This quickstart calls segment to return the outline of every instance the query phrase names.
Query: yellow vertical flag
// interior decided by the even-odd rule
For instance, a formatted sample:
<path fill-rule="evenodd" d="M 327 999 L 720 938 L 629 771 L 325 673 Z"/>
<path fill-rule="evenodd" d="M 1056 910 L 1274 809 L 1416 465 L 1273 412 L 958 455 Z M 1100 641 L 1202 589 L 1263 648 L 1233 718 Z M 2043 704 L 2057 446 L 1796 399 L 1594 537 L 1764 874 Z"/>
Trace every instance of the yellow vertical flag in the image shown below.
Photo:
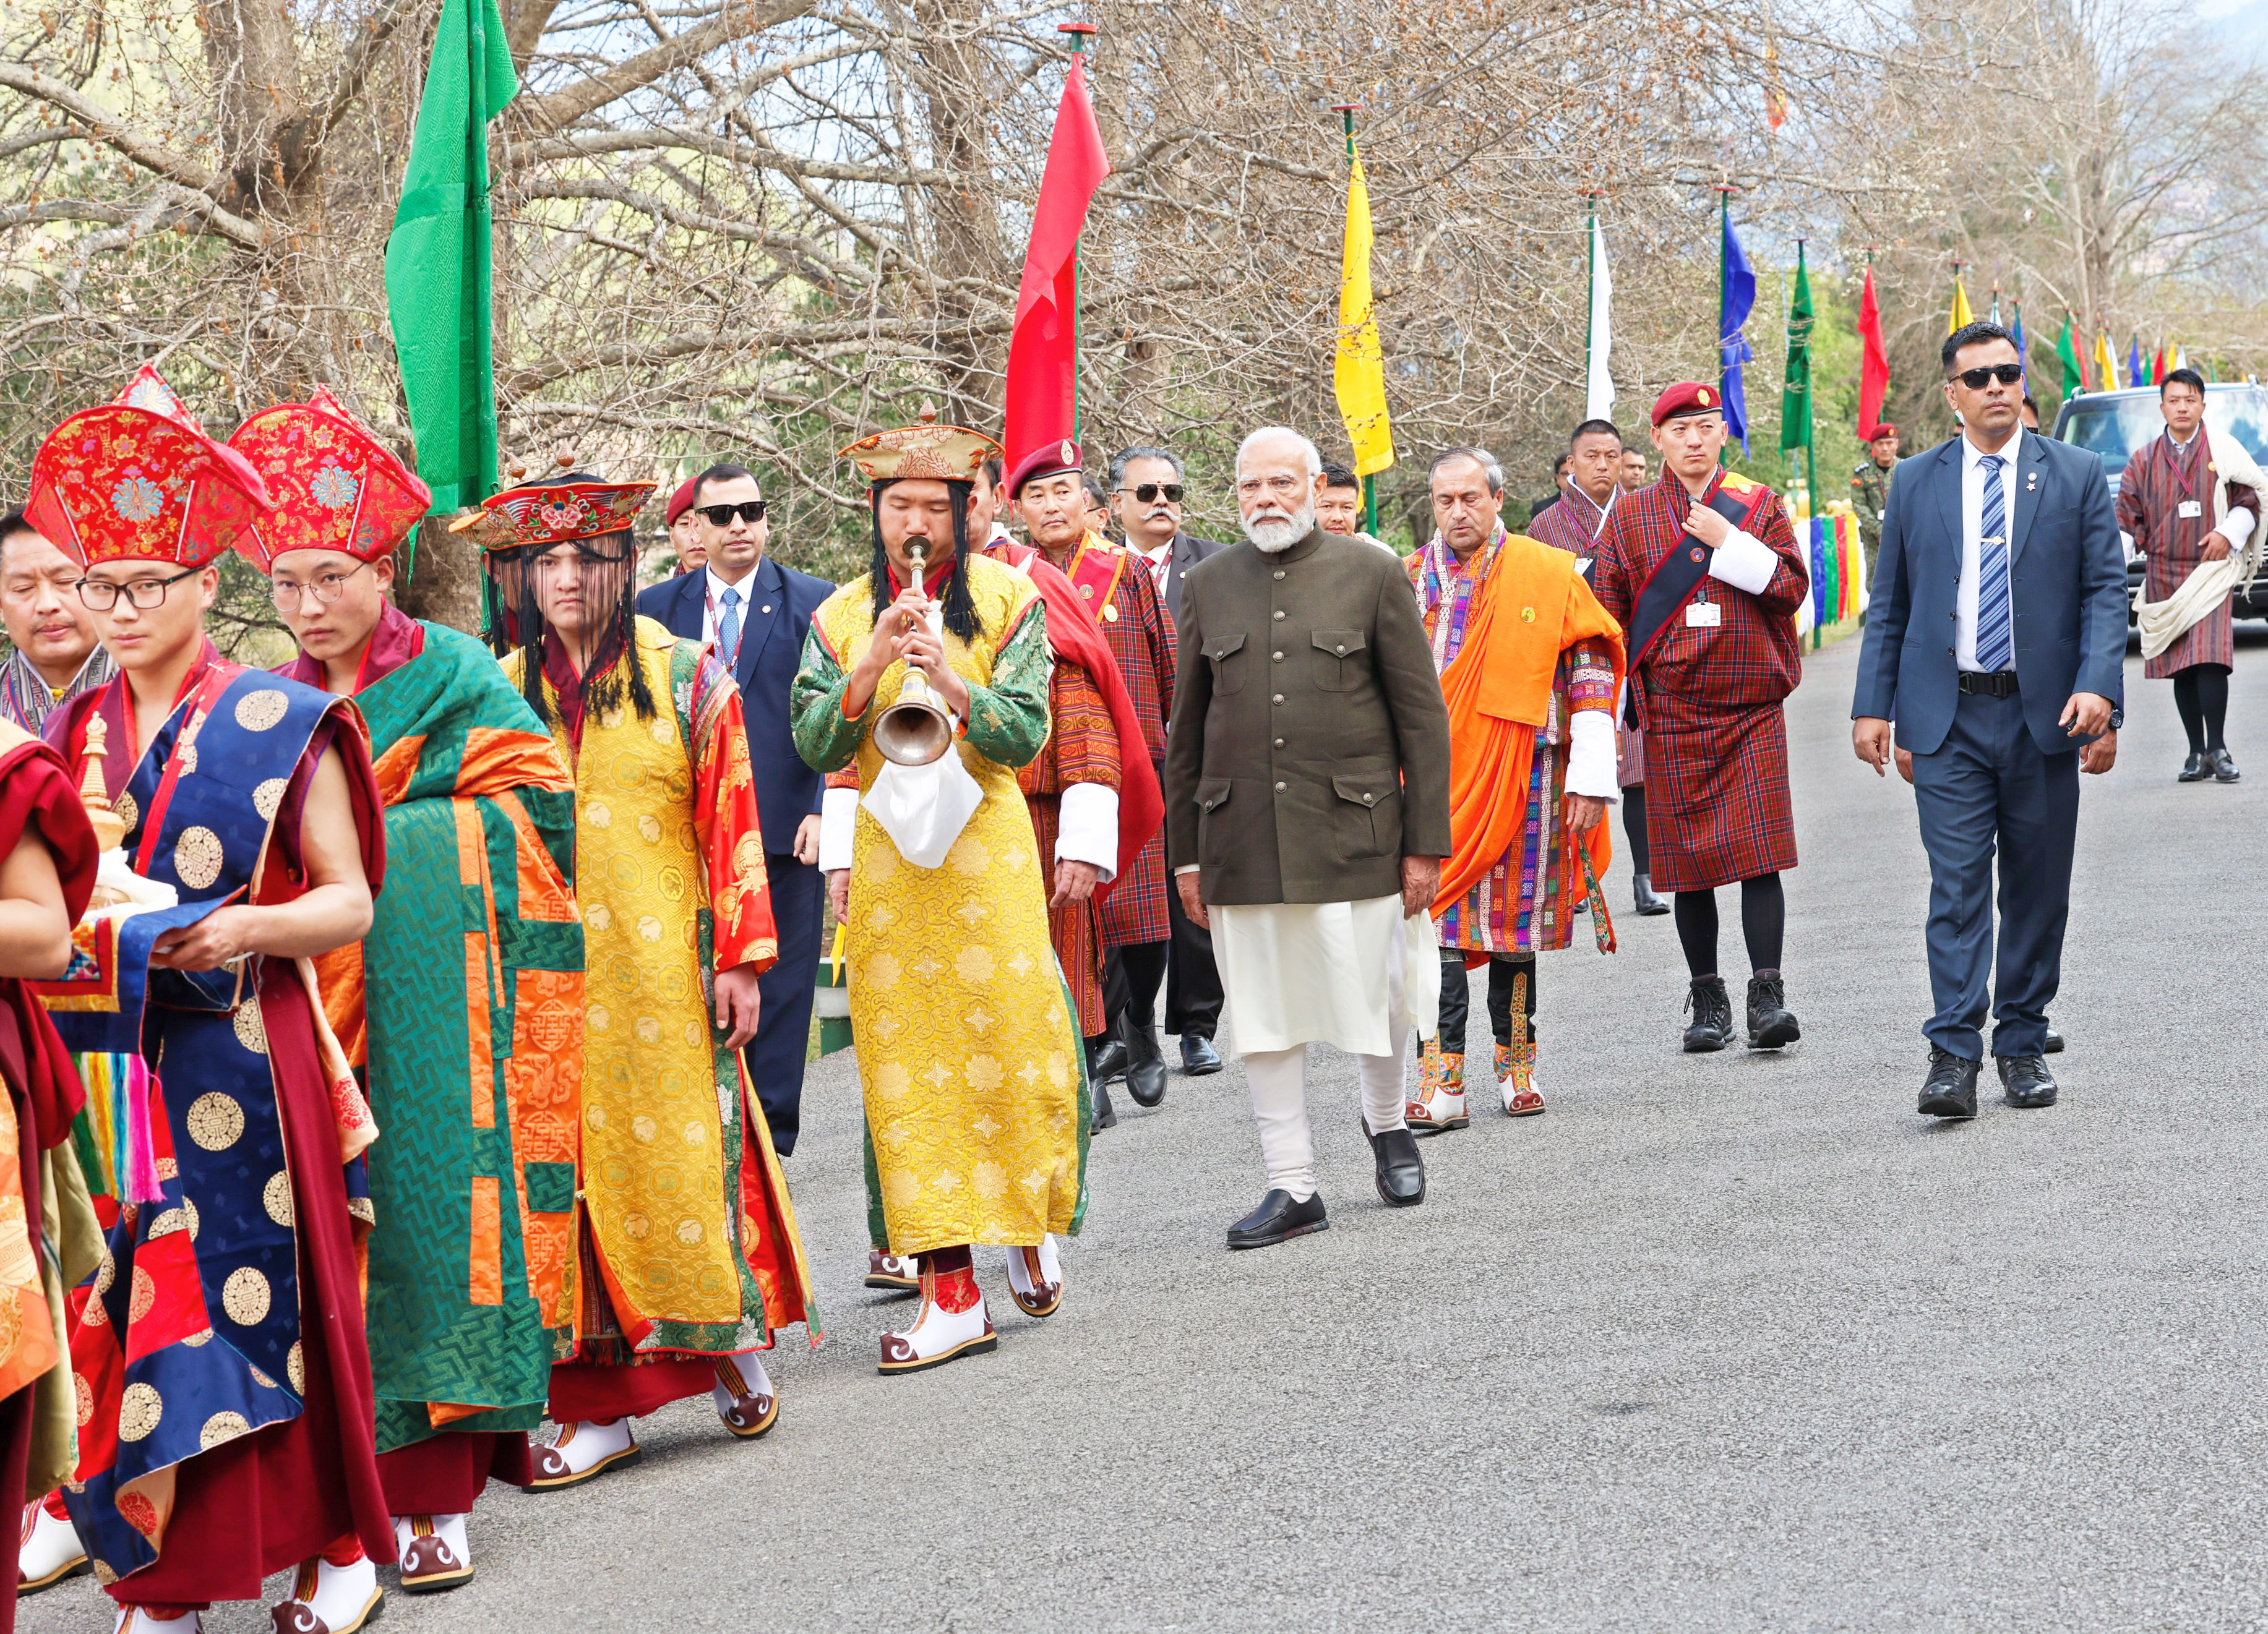
<path fill-rule="evenodd" d="M 2105 331 L 2099 331 L 2094 354 L 2098 382 L 2097 390 L 2107 391 L 2115 389 L 2117 384 L 2117 364 Z"/>
<path fill-rule="evenodd" d="M 1366 183 L 1359 156 L 1351 158 L 1344 247 L 1338 330 L 1334 371 L 1336 401 L 1353 451 L 1355 474 L 1364 477 L 1390 467 L 1395 462 L 1384 384 L 1382 348 L 1374 314 L 1370 266 L 1373 231 Z"/>
<path fill-rule="evenodd" d="M 1960 275 L 1956 272 L 1948 332 L 1949 335 L 1975 320 Z"/>

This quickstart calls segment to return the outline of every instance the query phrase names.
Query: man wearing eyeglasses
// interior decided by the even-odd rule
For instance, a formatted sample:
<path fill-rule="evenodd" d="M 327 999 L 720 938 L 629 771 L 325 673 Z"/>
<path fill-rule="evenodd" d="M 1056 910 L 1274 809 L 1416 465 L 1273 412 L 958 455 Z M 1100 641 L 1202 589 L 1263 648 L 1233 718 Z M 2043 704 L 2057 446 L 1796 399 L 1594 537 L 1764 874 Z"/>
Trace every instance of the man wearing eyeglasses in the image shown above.
<path fill-rule="evenodd" d="M 2059 1092 L 2043 1061 L 2067 916 L 2080 772 L 2104 773 L 2116 761 L 2126 639 L 2125 573 L 2116 516 L 2095 455 L 2021 428 L 2023 368 L 2010 332 L 1983 321 L 1959 328 L 1942 345 L 1946 397 L 1964 427 L 1960 436 L 1902 463 L 1890 487 L 1852 710 L 1855 753 L 1882 776 L 1896 747 L 1911 753 L 1916 806 L 1933 881 L 1926 937 L 1934 1012 L 1923 1028 L 1931 1053 L 1918 1110 L 1947 1120 L 1974 1118 L 1989 996 L 1996 1019 L 1991 1043 L 2007 1104 L 2022 1109 L 2053 1106 Z M 1996 853 L 1999 913 L 1997 996 L 1988 992 L 1993 965 Z"/>
<path fill-rule="evenodd" d="M 367 1243 L 371 1351 L 380 1474 L 409 1594 L 455 1589 L 473 1578 L 468 1517 L 490 1479 L 525 1486 L 534 1476 L 528 1435 L 543 1419 L 555 1343 L 573 1343 L 572 1231 L 583 1057 L 585 943 L 570 882 L 574 858 L 574 782 L 549 733 L 482 644 L 466 633 L 411 619 L 391 602 L 395 549 L 427 511 L 429 490 L 370 430 L 320 387 L 312 399 L 255 414 L 230 440 L 264 479 L 276 509 L 256 519 L 237 548 L 270 578 L 273 602 L 300 650 L 279 673 L 357 703 L 368 728 L 385 803 L 388 884 L 364 940 L 318 963 L 325 1009 L 387 1138 L 370 1154 L 369 1183 L 378 1223 Z M 527 1274 L 486 1281 L 482 1269 L 491 1256 Z"/>
<path fill-rule="evenodd" d="M 789 567 L 770 556 L 768 508 L 756 478 L 744 467 L 720 462 L 695 478 L 691 505 L 706 563 L 640 593 L 637 609 L 681 637 L 709 642 L 740 690 L 750 764 L 758 801 L 780 957 L 760 980 L 759 1030 L 744 1052 L 781 1156 L 794 1151 L 821 940 L 823 883 L 817 867 L 822 780 L 796 752 L 789 722 L 789 696 L 812 614 L 835 588 L 832 583 Z"/>
<path fill-rule="evenodd" d="M 0 669 L 0 718 L 37 735 L 48 711 L 58 704 L 108 680 L 112 664 L 99 644 L 91 615 L 74 591 L 81 570 L 26 519 L 20 509 L 0 518 L 0 620 L 13 651 Z"/>
<path fill-rule="evenodd" d="M 1184 468 L 1179 458 L 1162 447 L 1138 445 L 1121 450 L 1110 462 L 1110 487 L 1129 551 L 1145 564 L 1169 615 L 1177 619 L 1184 574 L 1225 546 L 1183 531 Z M 1190 922 L 1173 892 L 1166 892 L 1169 922 L 1163 1032 L 1179 1036 L 1184 1073 L 1194 1077 L 1219 1071 L 1223 1064 L 1214 1042 L 1223 997 L 1208 932 Z M 1149 1034 L 1157 983 L 1138 953 L 1132 969 L 1121 959 L 1115 984 L 1124 989 L 1122 1028 L 1146 1063 L 1142 1043 Z"/>

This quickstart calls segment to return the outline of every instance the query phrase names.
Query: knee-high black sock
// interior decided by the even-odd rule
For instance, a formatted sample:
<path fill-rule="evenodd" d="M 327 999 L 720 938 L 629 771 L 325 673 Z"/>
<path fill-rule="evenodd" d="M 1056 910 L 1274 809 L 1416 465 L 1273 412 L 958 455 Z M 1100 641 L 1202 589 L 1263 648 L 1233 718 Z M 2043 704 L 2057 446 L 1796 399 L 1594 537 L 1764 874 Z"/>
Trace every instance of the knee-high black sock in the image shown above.
<path fill-rule="evenodd" d="M 2191 666 L 2176 672 L 2172 678 L 2175 701 L 2192 754 L 2202 754 L 2206 747 L 2204 712 L 2199 696 L 2199 679 L 2202 673 L 2202 666 Z M 2225 710 L 2226 691 L 2224 687 L 2222 696 Z"/>
<path fill-rule="evenodd" d="M 1717 952 L 1719 920 L 1714 890 L 1679 891 L 1674 898 L 1675 922 L 1691 977 L 1697 979 L 1718 974 Z"/>
<path fill-rule="evenodd" d="M 1650 875 L 1650 855 L 1647 837 L 1645 787 L 1638 784 L 1621 790 L 1624 822 L 1634 872 Z"/>
<path fill-rule="evenodd" d="M 1743 932 L 1753 971 L 1776 973 L 1779 970 L 1784 938 L 1785 918 L 1784 888 L 1778 872 L 1749 878 L 1742 881 L 1742 907 Z"/>
<path fill-rule="evenodd" d="M 2230 668 L 2217 664 L 2195 666 L 2184 673 L 2197 677 L 2196 692 L 2203 725 L 2205 751 L 2210 753 L 2225 749 L 2225 721 L 2228 707 Z"/>
<path fill-rule="evenodd" d="M 1536 997 L 1535 978 L 1537 961 L 1531 954 L 1519 958 L 1499 955 L 1491 959 L 1488 1005 L 1495 1042 L 1507 1046 L 1513 1042 L 1515 1000 L 1517 997 L 1521 1042 L 1535 1042 L 1534 1019 Z"/>

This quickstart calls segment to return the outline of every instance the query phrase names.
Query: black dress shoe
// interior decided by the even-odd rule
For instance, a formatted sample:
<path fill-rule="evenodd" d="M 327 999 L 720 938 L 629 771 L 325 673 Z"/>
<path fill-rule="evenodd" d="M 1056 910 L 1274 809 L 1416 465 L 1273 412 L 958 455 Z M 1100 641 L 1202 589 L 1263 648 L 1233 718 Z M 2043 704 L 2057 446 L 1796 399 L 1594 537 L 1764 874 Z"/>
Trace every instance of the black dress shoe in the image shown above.
<path fill-rule="evenodd" d="M 1638 872 L 1633 877 L 1633 891 L 1635 911 L 1642 916 L 1654 916 L 1672 912 L 1672 904 L 1653 889 L 1649 873 Z"/>
<path fill-rule="evenodd" d="M 1933 1046 L 1927 1076 L 1921 1092 L 1918 1111 L 1922 1115 L 1948 1119 L 1973 1119 L 1977 1114 L 1976 1086 L 1980 1063 Z"/>
<path fill-rule="evenodd" d="M 2065 1040 L 2062 1034 L 2051 1027 L 2045 1030 L 2043 1054 L 2062 1053 L 2065 1048 Z"/>
<path fill-rule="evenodd" d="M 1223 1068 L 1223 1059 L 1211 1039 L 1199 1035 L 1185 1034 L 1180 1038 L 1184 1075 L 1201 1076 L 1219 1072 Z"/>
<path fill-rule="evenodd" d="M 1101 1042 L 1090 1039 L 1087 1044 L 1087 1055 L 1090 1080 L 1099 1086 L 1115 1078 L 1123 1078 L 1128 1074 L 1130 1056 L 1125 1042 L 1113 1035 L 1104 1035 Z"/>
<path fill-rule="evenodd" d="M 1752 975 L 1747 992 L 1747 1047 L 1750 1049 L 1780 1049 L 1796 1041 L 1801 1037 L 1797 1019 L 1786 1008 L 1784 980 L 1776 971 L 1769 975 Z"/>
<path fill-rule="evenodd" d="M 2210 775 L 2211 769 L 2203 752 L 2192 752 L 2187 758 L 2176 780 L 2186 784 L 2201 781 Z"/>
<path fill-rule="evenodd" d="M 1377 1190 L 1388 1207 L 1409 1207 L 1422 1202 L 1425 1189 L 1425 1173 L 1413 1133 L 1406 1127 L 1379 1134 L 1369 1132 L 1366 1121 L 1359 1112 L 1359 1121 L 1373 1151 Z"/>
<path fill-rule="evenodd" d="M 1117 1120 L 1107 1084 L 1099 1078 L 1090 1078 L 1091 1114 L 1090 1134 L 1115 1127 Z"/>
<path fill-rule="evenodd" d="M 1296 1202 L 1282 1189 L 1270 1189 L 1253 1212 L 1233 1225 L 1227 1231 L 1227 1247 L 1233 1250 L 1256 1248 L 1281 1243 L 1289 1238 L 1329 1229 L 1323 1202 L 1319 1192 L 1304 1202 Z"/>
<path fill-rule="evenodd" d="M 1996 1056 L 1995 1060 L 2007 1104 L 2019 1108 L 2035 1108 L 2051 1107 L 2057 1103 L 2058 1089 L 2041 1056 Z"/>
<path fill-rule="evenodd" d="M 2233 784 L 2240 780 L 2241 775 L 2228 751 L 2224 748 L 2209 752 L 2206 757 L 2214 781 L 2224 784 Z"/>
<path fill-rule="evenodd" d="M 1693 1022 L 1685 1029 L 1683 1048 L 1688 1053 L 1716 1052 L 1728 1047 L 1734 1036 L 1733 1014 L 1726 985 L 1719 975 L 1695 979 L 1691 983 L 1686 1007 L 1693 1012 Z"/>
<path fill-rule="evenodd" d="M 1150 1027 L 1130 1022 L 1125 1023 L 1130 1059 L 1126 1079 L 1129 1091 L 1138 1104 L 1148 1109 L 1160 1104 L 1167 1088 L 1167 1069 L 1157 1036 Z"/>

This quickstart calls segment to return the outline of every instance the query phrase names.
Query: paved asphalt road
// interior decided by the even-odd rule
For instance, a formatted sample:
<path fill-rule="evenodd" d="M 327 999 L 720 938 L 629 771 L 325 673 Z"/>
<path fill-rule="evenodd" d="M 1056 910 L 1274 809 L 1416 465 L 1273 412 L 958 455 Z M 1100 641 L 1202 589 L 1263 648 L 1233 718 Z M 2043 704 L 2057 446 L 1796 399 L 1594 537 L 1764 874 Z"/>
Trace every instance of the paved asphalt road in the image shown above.
<path fill-rule="evenodd" d="M 1432 1191 L 1420 1209 L 1388 1214 L 1373 1193 L 1348 1061 L 1333 1056 L 1316 1108 L 1330 1232 L 1254 1255 L 1226 1254 L 1221 1233 L 1261 1189 L 1240 1073 L 1174 1082 L 1165 1104 L 1096 1140 L 1090 1227 L 1068 1253 L 1069 1299 L 1045 1324 L 1013 1311 L 997 1255 L 979 1262 L 1002 1335 L 998 1353 L 902 1380 L 875 1374 L 876 1336 L 909 1307 L 863 1292 L 857 1086 L 847 1055 L 814 1069 L 792 1181 L 826 1300 L 828 1343 L 782 1351 L 780 1426 L 762 1443 L 733 1444 L 700 1402 L 644 1421 L 643 1467 L 547 1498 L 496 1488 L 473 1521 L 479 1580 L 441 1599 L 390 1598 L 385 1622 L 401 1634 L 582 1630 L 2195 1630 L 2268 1626 L 2268 1409 L 2264 1409 L 2259 997 L 2268 988 L 2258 887 L 2268 832 L 2268 640 L 2241 637 L 2232 746 L 2249 778 L 2236 788 L 2175 784 L 2182 748 L 2169 688 L 2127 669 L 2132 720 L 2116 772 L 2087 785 L 2063 994 L 2062 1106 L 1946 1128 L 1918 1117 L 1926 878 L 1908 791 L 1852 760 L 1845 723 L 1857 642 L 1817 656 L 1790 710 L 1802 866 L 1789 877 L 1788 991 L 1807 1037 L 1785 1056 L 1679 1055 L 1683 975 L 1669 921 L 1622 916 L 1618 957 L 1578 949 L 1545 961 L 1541 1009 L 1546 1116 L 1515 1123 L 1491 1114 L 1425 1147 Z M 108 1629 L 84 1580 L 26 1604 L 26 1630 Z M 265 1613 L 238 1605 L 207 1626 L 265 1630 Z"/>

